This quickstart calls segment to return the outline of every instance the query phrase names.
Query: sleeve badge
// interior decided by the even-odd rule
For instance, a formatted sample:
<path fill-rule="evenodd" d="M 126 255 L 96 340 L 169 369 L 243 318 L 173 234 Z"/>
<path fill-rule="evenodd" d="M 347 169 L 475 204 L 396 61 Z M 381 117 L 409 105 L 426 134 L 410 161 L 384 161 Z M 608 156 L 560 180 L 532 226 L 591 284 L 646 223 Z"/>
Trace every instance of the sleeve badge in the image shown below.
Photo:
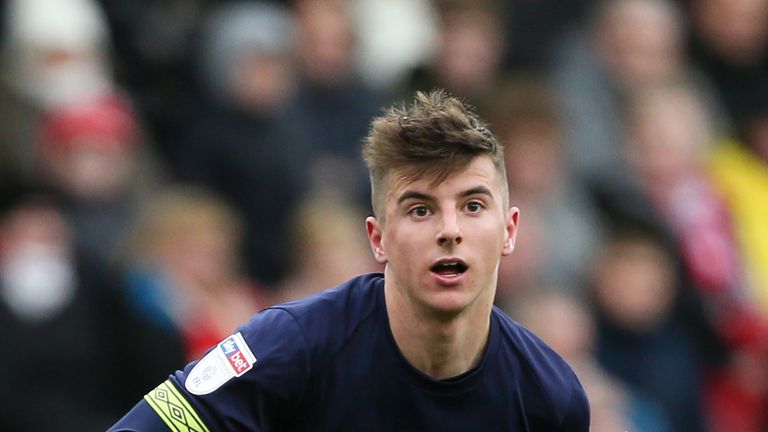
<path fill-rule="evenodd" d="M 185 381 L 185 388 L 191 393 L 197 395 L 205 395 L 211 393 L 233 378 L 241 376 L 253 367 L 257 360 L 242 336 L 240 331 L 222 341 L 213 349 L 206 354 L 192 369 Z"/>

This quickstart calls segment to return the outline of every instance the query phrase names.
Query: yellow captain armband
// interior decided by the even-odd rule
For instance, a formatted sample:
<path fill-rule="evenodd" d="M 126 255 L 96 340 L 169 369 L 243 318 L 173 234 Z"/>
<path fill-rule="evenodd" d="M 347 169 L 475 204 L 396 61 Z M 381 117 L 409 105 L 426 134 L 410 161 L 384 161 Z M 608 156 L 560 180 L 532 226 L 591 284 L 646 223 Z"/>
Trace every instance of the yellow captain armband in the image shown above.
<path fill-rule="evenodd" d="M 167 380 L 143 397 L 149 405 L 159 416 L 171 431 L 178 432 L 209 432 L 209 430 L 202 421 L 196 412 L 170 380 Z"/>

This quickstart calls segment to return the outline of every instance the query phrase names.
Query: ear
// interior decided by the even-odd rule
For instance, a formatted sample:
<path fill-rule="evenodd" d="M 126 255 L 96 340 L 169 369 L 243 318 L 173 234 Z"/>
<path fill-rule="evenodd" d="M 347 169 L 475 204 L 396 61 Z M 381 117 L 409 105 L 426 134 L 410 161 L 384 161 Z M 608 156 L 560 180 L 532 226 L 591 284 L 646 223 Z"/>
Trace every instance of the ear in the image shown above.
<path fill-rule="evenodd" d="M 382 227 L 379 221 L 373 216 L 366 217 L 366 228 L 369 241 L 375 260 L 381 264 L 386 264 L 388 260 L 387 260 L 383 245 L 382 237 Z"/>
<path fill-rule="evenodd" d="M 502 252 L 502 256 L 508 256 L 513 252 L 515 244 L 516 239 L 519 215 L 519 210 L 515 207 L 513 207 L 508 210 L 506 225 L 505 230 L 506 234 L 506 238 L 504 244 Z"/>

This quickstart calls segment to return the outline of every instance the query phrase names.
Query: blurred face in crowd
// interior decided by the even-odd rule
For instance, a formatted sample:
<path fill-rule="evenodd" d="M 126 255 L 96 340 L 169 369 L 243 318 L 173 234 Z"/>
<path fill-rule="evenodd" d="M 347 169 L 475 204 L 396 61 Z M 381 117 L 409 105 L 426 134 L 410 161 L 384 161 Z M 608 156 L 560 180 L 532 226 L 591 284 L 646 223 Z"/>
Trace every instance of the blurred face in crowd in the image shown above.
<path fill-rule="evenodd" d="M 71 235 L 67 224 L 57 209 L 45 203 L 23 204 L 2 219 L 2 242 L 0 242 L 0 258 L 6 258 L 15 251 L 27 246 L 41 246 L 52 249 L 63 255 L 69 255 L 69 246 Z"/>
<path fill-rule="evenodd" d="M 626 154 L 629 162 L 644 184 L 648 185 L 669 186 L 699 170 L 702 156 L 709 139 L 705 116 L 697 102 L 691 95 L 682 90 L 656 90 L 640 96 L 638 101 L 631 110 L 629 124 Z"/>
<path fill-rule="evenodd" d="M 72 233 L 62 214 L 52 205 L 42 202 L 30 202 L 18 206 L 0 221 L 0 295 L 8 307 L 21 318 L 33 321 L 38 321 L 51 317 L 68 304 L 75 292 L 75 274 L 72 265 Z"/>
<path fill-rule="evenodd" d="M 498 72 L 501 59 L 504 38 L 497 22 L 489 13 L 477 12 L 457 12 L 448 15 L 445 19 L 442 32 L 440 46 L 436 63 L 436 73 L 443 85 L 458 94 L 465 96 L 471 96 L 493 83 Z"/>
<path fill-rule="evenodd" d="M 522 305 L 522 313 L 520 319 L 522 323 L 540 337 L 557 352 L 573 365 L 589 356 L 594 338 L 594 326 L 590 317 L 582 305 L 575 300 L 561 294 L 550 293 L 539 296 L 529 303 Z"/>
<path fill-rule="evenodd" d="M 103 94 L 96 98 L 84 98 L 75 103 L 60 106 L 47 112 L 39 127 L 40 141 L 39 151 L 44 173 L 54 185 L 79 201 L 106 201 L 118 199 L 127 188 L 134 173 L 138 142 L 138 126 L 131 107 L 124 99 L 112 94 Z"/>
<path fill-rule="evenodd" d="M 535 123 L 521 124 L 501 137 L 505 144 L 505 160 L 509 181 L 510 189 L 520 194 L 534 198 L 545 198 L 558 184 L 558 174 L 561 173 L 562 159 L 557 134 L 551 125 Z"/>
<path fill-rule="evenodd" d="M 597 45 L 604 62 L 619 85 L 627 85 L 654 81 L 671 75 L 678 70 L 682 62 L 681 43 L 681 30 L 678 19 L 671 6 L 660 1 L 630 0 L 618 0 L 608 4 L 598 25 Z"/>
<path fill-rule="evenodd" d="M 611 321 L 620 326 L 636 332 L 652 331 L 661 324 L 669 313 L 675 293 L 675 271 L 669 257 L 659 246 L 648 240 L 634 239 L 615 242 L 608 245 L 599 256 L 594 275 L 594 295 L 599 307 Z"/>
<path fill-rule="evenodd" d="M 693 21 L 702 38 L 721 56 L 737 63 L 753 63 L 764 58 L 768 44 L 768 3 L 764 0 L 695 0 L 693 4 Z"/>
<path fill-rule="evenodd" d="M 173 268 L 205 287 L 215 288 L 220 284 L 231 282 L 236 274 L 236 254 L 227 233 L 220 231 L 215 227 L 200 227 L 202 230 L 174 238 L 166 245 L 165 254 L 166 259 L 170 262 Z"/>
<path fill-rule="evenodd" d="M 43 107 L 49 107 L 57 104 L 75 101 L 83 97 L 88 97 L 109 87 L 109 80 L 105 62 L 99 53 L 70 50 L 62 48 L 53 47 L 51 48 L 40 48 L 36 51 L 32 50 L 24 56 L 23 72 L 17 77 L 17 81 L 24 85 L 24 91 Z"/>
<path fill-rule="evenodd" d="M 263 55 L 259 54 L 244 55 L 230 71 L 231 91 L 236 102 L 247 109 L 259 112 L 269 112 L 282 105 L 289 98 L 293 91 L 294 83 L 293 69 L 288 56 L 280 54 Z"/>
<path fill-rule="evenodd" d="M 399 296 L 428 316 L 450 318 L 484 305 L 489 306 L 493 300 L 500 258 L 512 252 L 516 231 L 518 213 L 516 208 L 505 209 L 500 176 L 489 156 L 478 156 L 466 168 L 450 175 L 437 185 L 430 178 L 421 178 L 414 181 L 404 181 L 396 171 L 390 173 L 384 207 L 384 216 L 381 222 L 372 217 L 367 219 L 369 238 L 377 261 L 386 264 L 386 278 L 392 282 Z"/>
<path fill-rule="evenodd" d="M 104 142 L 105 138 L 84 136 L 76 138 L 70 145 L 58 148 L 46 150 L 46 164 L 55 181 L 69 193 L 77 198 L 87 200 L 97 200 L 114 198 L 124 190 L 132 175 L 135 161 L 134 148 L 117 142 Z"/>
<path fill-rule="evenodd" d="M 145 234 L 149 247 L 147 254 L 158 262 L 185 286 L 189 284 L 208 289 L 217 289 L 223 284 L 231 282 L 238 275 L 237 246 L 237 229 L 233 227 L 219 209 L 206 202 L 198 201 L 196 207 L 186 202 L 179 204 L 173 202 L 169 205 L 157 209 L 153 219 Z"/>
<path fill-rule="evenodd" d="M 40 108 L 49 108 L 60 104 L 71 103 L 96 95 L 112 87 L 109 70 L 110 66 L 108 51 L 108 29 L 106 20 L 97 2 L 82 1 L 11 0 L 2 4 L 7 10 L 5 44 L 3 74 L 14 88 Z"/>
<path fill-rule="evenodd" d="M 302 282 L 302 291 L 312 292 L 336 285 L 356 275 L 379 270 L 371 258 L 365 236 L 358 230 L 360 217 L 357 211 L 347 203 L 337 198 L 324 196 L 310 201 L 300 210 L 295 227 L 296 234 L 297 270 L 306 276 Z"/>
<path fill-rule="evenodd" d="M 304 0 L 296 3 L 298 31 L 298 54 L 303 66 L 305 77 L 314 82 L 331 84 L 348 76 L 352 66 L 354 42 L 354 36 L 345 0 Z"/>

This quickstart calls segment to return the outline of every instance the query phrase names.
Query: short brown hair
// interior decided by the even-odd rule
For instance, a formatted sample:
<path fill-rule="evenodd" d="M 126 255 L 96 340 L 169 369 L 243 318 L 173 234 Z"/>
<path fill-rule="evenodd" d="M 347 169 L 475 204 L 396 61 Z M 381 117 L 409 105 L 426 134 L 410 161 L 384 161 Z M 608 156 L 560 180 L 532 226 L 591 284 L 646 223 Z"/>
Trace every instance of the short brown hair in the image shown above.
<path fill-rule="evenodd" d="M 421 177 L 431 178 L 437 184 L 452 174 L 463 170 L 476 156 L 489 155 L 499 173 L 505 208 L 508 204 L 508 194 L 503 151 L 496 138 L 470 107 L 459 99 L 448 94 L 443 90 L 438 89 L 427 93 L 417 91 L 414 102 L 409 106 L 393 106 L 382 115 L 373 120 L 370 130 L 364 141 L 363 156 L 370 172 L 373 211 L 377 217 L 383 218 L 383 198 L 386 194 L 386 183 L 392 170 L 399 170 L 403 179 L 411 181 Z"/>

